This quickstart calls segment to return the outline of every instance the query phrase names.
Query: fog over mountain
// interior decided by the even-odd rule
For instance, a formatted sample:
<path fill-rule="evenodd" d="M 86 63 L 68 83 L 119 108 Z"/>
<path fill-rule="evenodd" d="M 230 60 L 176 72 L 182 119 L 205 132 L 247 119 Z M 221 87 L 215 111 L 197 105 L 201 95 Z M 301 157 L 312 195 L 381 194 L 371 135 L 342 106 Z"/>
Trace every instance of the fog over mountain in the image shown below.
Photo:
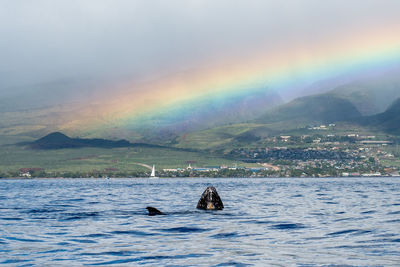
<path fill-rule="evenodd" d="M 376 114 L 385 110 L 390 103 L 385 100 L 392 92 L 396 92 L 400 70 L 400 18 L 398 14 L 400 2 L 396 0 L 381 2 L 373 0 L 334 1 L 302 0 L 286 3 L 276 0 L 229 1 L 159 0 L 136 1 L 120 0 L 111 1 L 99 0 L 22 1 L 3 0 L 0 6 L 0 134 L 18 134 L 27 133 L 37 136 L 56 131 L 87 137 L 99 137 L 108 136 L 135 139 L 138 127 L 148 132 L 156 129 L 177 132 L 202 129 L 216 125 L 248 121 L 257 118 L 272 108 L 302 96 L 328 92 L 336 88 L 335 94 L 350 101 L 364 115 Z M 387 90 L 382 93 L 377 92 L 384 86 Z"/>
<path fill-rule="evenodd" d="M 133 80 L 157 79 L 172 72 L 177 72 L 204 67 L 224 61 L 230 62 L 232 58 L 249 54 L 256 50 L 271 51 L 290 42 L 291 46 L 302 45 L 308 42 L 320 42 L 333 36 L 346 35 L 368 28 L 378 28 L 395 23 L 400 26 L 398 15 L 400 1 L 390 0 L 383 2 L 370 0 L 340 1 L 326 1 L 308 0 L 296 1 L 284 5 L 279 1 L 155 1 L 126 1 L 122 0 L 110 1 L 89 0 L 85 1 L 69 0 L 54 1 L 46 0 L 31 1 L 25 0 L 19 1 L 5 0 L 0 2 L 0 59 L 0 96 L 18 94 L 39 90 L 36 85 L 65 80 L 85 84 L 87 80 L 95 81 L 116 80 L 128 77 Z M 64 89 L 79 94 L 80 86 Z M 314 53 L 310 50 L 299 51 L 299 56 Z"/>

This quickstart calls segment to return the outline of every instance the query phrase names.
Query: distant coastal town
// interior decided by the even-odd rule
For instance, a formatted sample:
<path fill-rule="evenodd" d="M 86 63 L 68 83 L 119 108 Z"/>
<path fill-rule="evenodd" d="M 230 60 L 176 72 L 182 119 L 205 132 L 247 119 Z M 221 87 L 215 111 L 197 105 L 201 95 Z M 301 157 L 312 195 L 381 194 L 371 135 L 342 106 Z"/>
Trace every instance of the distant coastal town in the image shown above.
<path fill-rule="evenodd" d="M 399 164 L 397 160 L 400 156 L 400 152 L 397 144 L 398 140 L 391 138 L 386 139 L 372 135 L 362 135 L 356 132 L 336 135 L 329 133 L 324 133 L 327 129 L 335 127 L 335 124 L 328 125 L 310 126 L 314 134 L 310 135 L 279 135 L 266 138 L 263 145 L 259 147 L 234 148 L 218 155 L 237 163 L 227 164 L 203 165 L 196 161 L 188 159 L 183 162 L 180 167 L 173 166 L 169 167 L 164 166 L 157 168 L 156 172 L 158 177 L 372 177 L 399 176 Z M 126 177 L 130 178 L 139 177 L 149 177 L 151 166 L 144 164 L 139 164 L 149 169 L 126 171 L 111 166 L 100 170 L 93 169 L 89 171 L 49 171 L 40 167 L 25 167 L 18 170 L 5 173 L 0 173 L 0 177 L 18 177 L 27 178 L 44 177 L 86 178 Z"/>

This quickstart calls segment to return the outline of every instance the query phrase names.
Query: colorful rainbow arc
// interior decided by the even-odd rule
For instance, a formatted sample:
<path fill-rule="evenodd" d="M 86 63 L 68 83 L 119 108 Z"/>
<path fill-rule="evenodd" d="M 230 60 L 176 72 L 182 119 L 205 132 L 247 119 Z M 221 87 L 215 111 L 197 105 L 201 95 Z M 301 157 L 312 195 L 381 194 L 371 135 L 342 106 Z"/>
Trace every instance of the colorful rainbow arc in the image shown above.
<path fill-rule="evenodd" d="M 228 105 L 247 96 L 261 93 L 271 90 L 281 92 L 300 89 L 309 84 L 326 79 L 330 79 L 342 75 L 348 75 L 383 69 L 400 64 L 400 32 L 386 31 L 377 33 L 368 33 L 346 41 L 337 40 L 323 44 L 314 44 L 309 47 L 288 47 L 278 51 L 272 51 L 258 53 L 257 57 L 242 59 L 229 60 L 231 63 L 197 71 L 176 74 L 167 78 L 145 84 L 134 85 L 128 88 L 109 90 L 114 92 L 96 100 L 100 106 L 83 107 L 79 111 L 79 119 L 73 119 L 61 127 L 67 129 L 80 127 L 95 128 L 119 126 L 124 127 L 137 127 L 145 125 L 147 120 L 160 117 L 169 122 L 177 121 L 182 113 L 189 113 L 196 104 L 211 102 L 215 105 Z"/>

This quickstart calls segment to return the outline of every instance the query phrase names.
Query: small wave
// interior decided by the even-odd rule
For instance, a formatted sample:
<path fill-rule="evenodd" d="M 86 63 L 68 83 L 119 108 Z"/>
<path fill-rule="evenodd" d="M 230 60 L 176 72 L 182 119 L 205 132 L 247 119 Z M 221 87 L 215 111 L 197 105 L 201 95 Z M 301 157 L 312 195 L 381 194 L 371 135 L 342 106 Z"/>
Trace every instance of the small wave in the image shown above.
<path fill-rule="evenodd" d="M 50 209 L 52 208 L 46 209 L 47 208 L 43 209 L 31 209 L 26 211 L 26 213 L 33 214 L 41 213 L 45 213 L 62 212 L 66 210 L 58 209 Z"/>
<path fill-rule="evenodd" d="M 371 214 L 376 213 L 376 210 L 371 210 L 367 211 L 361 212 L 361 214 Z"/>
<path fill-rule="evenodd" d="M 240 236 L 235 232 L 231 232 L 233 233 L 221 233 L 210 236 L 213 238 L 219 239 L 230 238 L 236 237 Z"/>
<path fill-rule="evenodd" d="M 0 218 L 1 220 L 12 221 L 19 221 L 23 220 L 23 218 L 13 217 L 2 217 L 4 218 Z"/>
<path fill-rule="evenodd" d="M 303 195 L 301 194 L 297 194 L 290 197 L 292 198 L 296 198 L 303 197 Z"/>
<path fill-rule="evenodd" d="M 70 239 L 67 241 L 70 241 L 80 243 L 85 243 L 89 244 L 96 243 L 98 242 L 93 240 L 87 239 Z"/>
<path fill-rule="evenodd" d="M 115 260 L 103 262 L 96 263 L 90 264 L 86 264 L 84 265 L 96 266 L 109 265 L 120 264 L 136 262 L 139 261 L 135 258 L 131 259 L 127 259 Z"/>
<path fill-rule="evenodd" d="M 93 234 L 83 235 L 82 237 L 94 238 L 99 237 L 106 237 L 110 235 L 106 234 L 101 234 L 97 233 L 99 234 Z"/>
<path fill-rule="evenodd" d="M 368 245 L 345 245 L 330 247 L 327 248 L 331 249 L 368 249 L 375 248 L 379 248 L 382 246 L 379 244 L 372 244 Z"/>
<path fill-rule="evenodd" d="M 243 221 L 244 223 L 248 223 L 263 224 L 271 224 L 276 223 L 275 221 L 271 221 L 267 220 L 266 221 L 254 220 L 251 220 L 247 221 Z"/>
<path fill-rule="evenodd" d="M 67 232 L 47 232 L 44 234 L 49 235 L 51 235 L 52 237 L 52 235 L 56 236 L 65 235 L 69 233 Z"/>
<path fill-rule="evenodd" d="M 67 217 L 60 219 L 63 221 L 77 220 L 81 219 L 94 217 L 99 216 L 99 212 L 79 212 L 77 213 L 66 213 L 62 215 L 67 216 Z"/>
<path fill-rule="evenodd" d="M 78 255 L 87 256 L 123 256 L 131 256 L 131 255 L 143 253 L 144 252 L 132 251 L 107 251 L 105 252 L 96 252 L 92 253 L 92 252 L 81 253 Z"/>
<path fill-rule="evenodd" d="M 297 229 L 305 228 L 306 227 L 302 224 L 290 223 L 282 223 L 280 224 L 276 224 L 271 226 L 271 228 L 276 229 L 282 230 Z"/>
<path fill-rule="evenodd" d="M 230 261 L 229 262 L 219 263 L 221 264 L 214 265 L 212 265 L 217 267 L 221 266 L 253 266 L 251 265 L 238 262 Z"/>
<path fill-rule="evenodd" d="M 123 234 L 128 235 L 145 236 L 155 235 L 151 233 L 148 233 L 140 231 L 132 230 L 117 230 L 115 231 L 110 232 L 110 234 L 123 235 Z"/>
<path fill-rule="evenodd" d="M 400 211 L 393 211 L 395 212 L 390 212 L 386 214 L 388 215 L 396 215 L 400 214 Z"/>
<path fill-rule="evenodd" d="M 356 242 L 358 243 L 375 243 L 376 245 L 381 247 L 383 245 L 380 243 L 400 243 L 400 238 L 378 238 L 380 239 L 364 240 Z"/>
<path fill-rule="evenodd" d="M 127 259 L 116 260 L 91 264 L 85 264 L 88 265 L 109 265 L 120 264 L 136 262 L 145 261 L 150 261 L 155 260 L 157 261 L 169 259 L 182 259 L 189 258 L 202 257 L 209 256 L 209 254 L 188 254 L 186 255 L 180 255 L 168 256 L 164 255 L 152 256 L 148 256 L 135 258 Z"/>
<path fill-rule="evenodd" d="M 77 198 L 73 199 L 67 199 L 66 202 L 75 202 L 84 201 L 84 198 Z"/>
<path fill-rule="evenodd" d="M 54 253 L 62 252 L 66 252 L 69 250 L 63 249 L 53 249 L 55 250 L 51 250 L 38 252 L 40 254 L 44 254 L 51 253 L 49 254 Z"/>
<path fill-rule="evenodd" d="M 334 222 L 349 221 L 359 220 L 361 218 L 349 217 L 345 217 L 347 218 L 342 218 L 334 220 Z"/>
<path fill-rule="evenodd" d="M 13 237 L 5 237 L 6 239 L 15 241 L 28 242 L 43 242 L 42 240 L 36 239 L 21 238 Z"/>
<path fill-rule="evenodd" d="M 362 235 L 371 233 L 374 231 L 368 230 L 358 230 L 358 231 L 353 234 L 353 235 L 357 236 L 358 235 Z"/>
<path fill-rule="evenodd" d="M 326 214 L 319 212 L 313 212 L 311 213 L 310 214 L 310 215 L 319 216 L 323 216 Z"/>
<path fill-rule="evenodd" d="M 331 197 L 320 197 L 316 199 L 319 199 L 317 200 L 327 201 L 331 201 L 334 199 Z"/>
<path fill-rule="evenodd" d="M 176 227 L 172 228 L 160 229 L 161 231 L 168 232 L 186 233 L 192 232 L 190 233 L 200 232 L 204 232 L 209 230 L 207 229 L 205 229 L 193 227 Z"/>
<path fill-rule="evenodd" d="M 395 220 L 390 220 L 384 222 L 391 223 L 400 223 L 400 219 L 393 219 Z"/>
<path fill-rule="evenodd" d="M 18 207 L 5 207 L 7 208 L 1 207 L 0 210 L 6 211 L 19 210 L 25 209 L 26 208 Z"/>
<path fill-rule="evenodd" d="M 10 259 L 0 262 L 2 264 L 14 264 L 16 263 L 27 262 L 31 260 L 14 259 Z"/>
<path fill-rule="evenodd" d="M 351 229 L 347 230 L 340 231 L 329 233 L 326 235 L 331 236 L 335 236 L 347 234 L 354 233 L 359 231 L 361 230 L 355 229 Z"/>
<path fill-rule="evenodd" d="M 277 206 L 283 206 L 281 204 L 275 203 L 265 203 L 262 205 L 266 207 Z"/>
<path fill-rule="evenodd" d="M 62 246 L 66 246 L 71 244 L 68 242 L 59 242 L 57 243 L 55 244 L 57 245 Z"/>
<path fill-rule="evenodd" d="M 67 207 L 65 208 L 75 207 L 75 205 L 67 204 L 58 204 L 54 206 L 61 207 Z"/>

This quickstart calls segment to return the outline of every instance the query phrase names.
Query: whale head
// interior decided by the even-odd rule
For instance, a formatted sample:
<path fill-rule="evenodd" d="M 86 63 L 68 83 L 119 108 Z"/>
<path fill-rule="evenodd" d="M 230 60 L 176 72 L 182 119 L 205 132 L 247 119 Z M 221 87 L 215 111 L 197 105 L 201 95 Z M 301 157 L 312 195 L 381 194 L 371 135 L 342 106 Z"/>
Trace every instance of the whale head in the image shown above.
<path fill-rule="evenodd" d="M 197 209 L 210 210 L 222 210 L 224 207 L 222 201 L 217 192 L 215 188 L 211 186 L 206 188 L 206 189 L 203 193 L 197 205 Z"/>

